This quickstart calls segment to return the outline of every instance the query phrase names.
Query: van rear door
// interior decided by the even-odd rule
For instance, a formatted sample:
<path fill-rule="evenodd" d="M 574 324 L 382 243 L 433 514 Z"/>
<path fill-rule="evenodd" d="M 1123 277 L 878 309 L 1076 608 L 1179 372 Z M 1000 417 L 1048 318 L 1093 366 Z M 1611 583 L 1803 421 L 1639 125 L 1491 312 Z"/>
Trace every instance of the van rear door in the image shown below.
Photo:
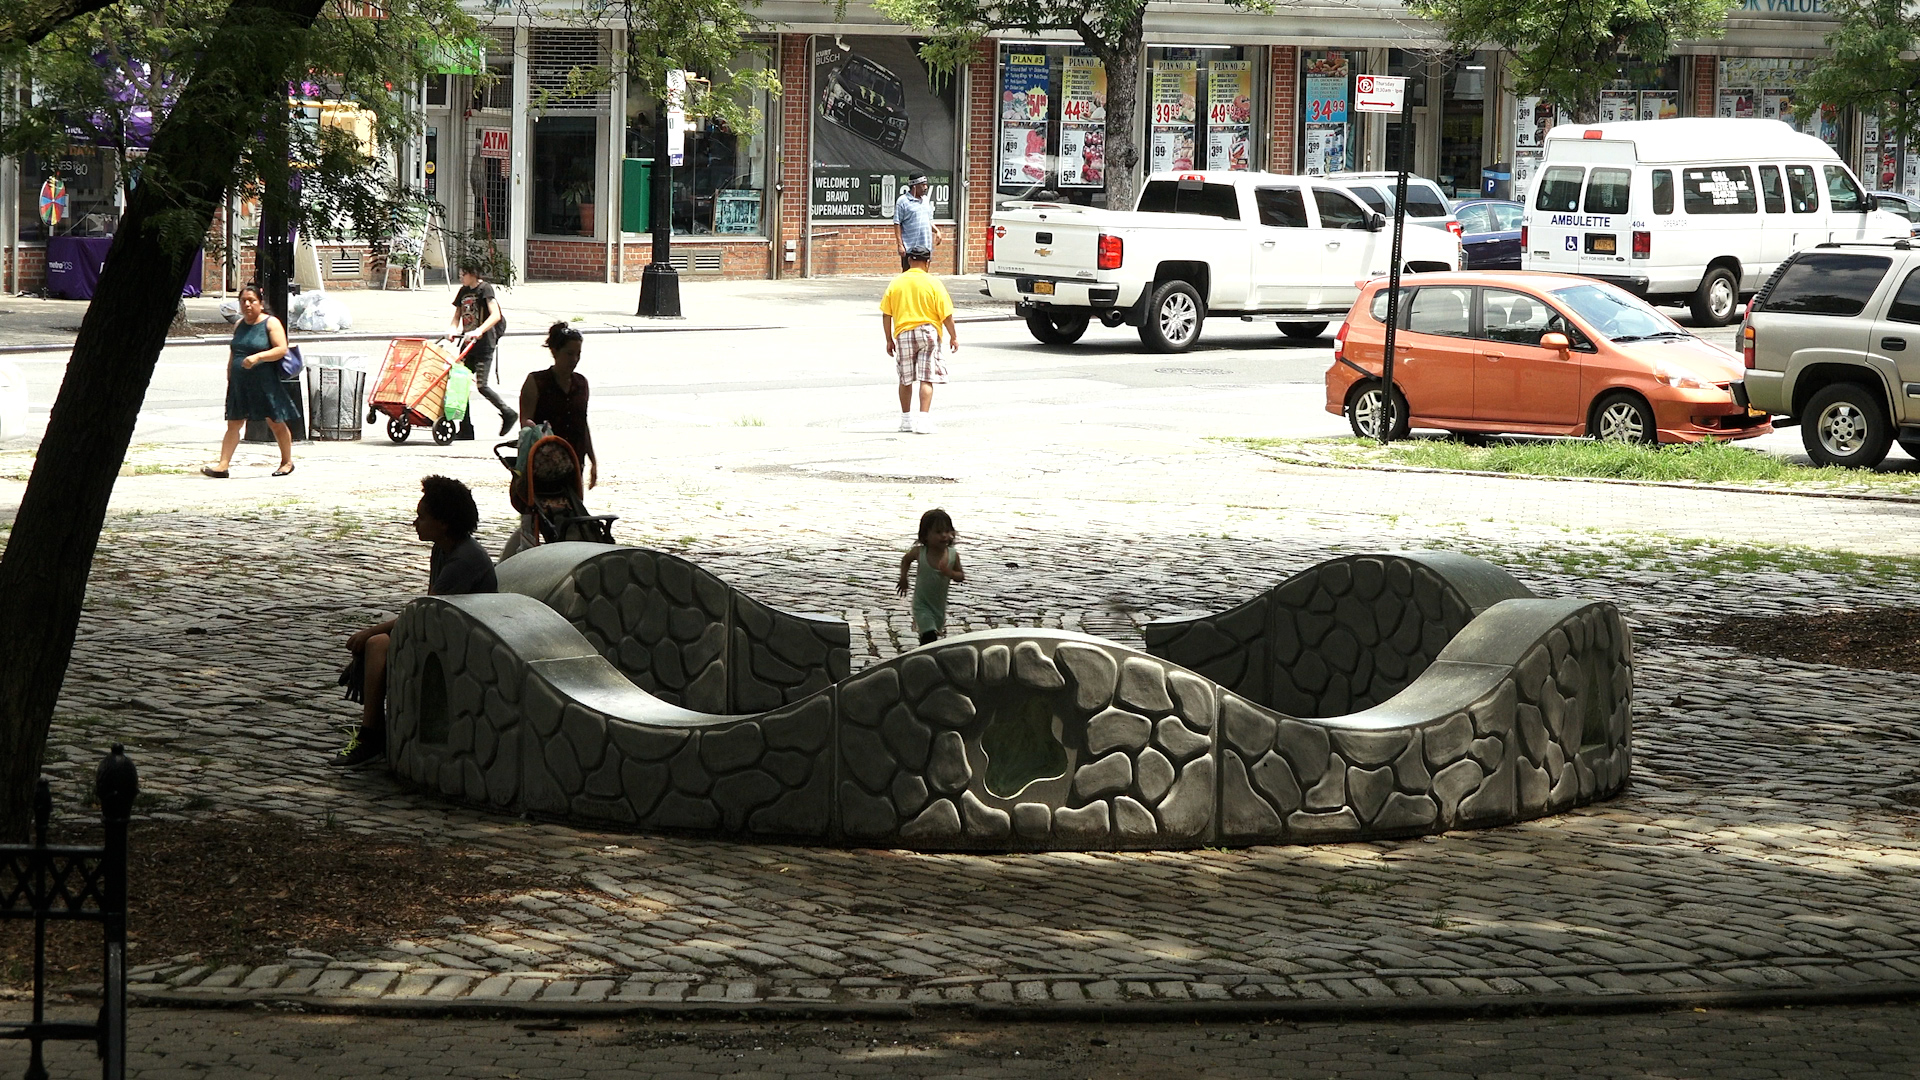
<path fill-rule="evenodd" d="M 1586 169 L 1578 165 L 1552 165 L 1545 168 L 1536 187 L 1528 228 L 1528 240 L 1523 257 L 1523 269 L 1578 273 L 1579 227 L 1570 222 L 1578 216 Z"/>
<path fill-rule="evenodd" d="M 1618 277 L 1626 272 L 1631 246 L 1629 199 L 1634 170 L 1629 166 L 1593 166 L 1586 178 L 1579 225 L 1573 229 L 1578 234 L 1578 271 L 1583 274 L 1606 277 Z"/>

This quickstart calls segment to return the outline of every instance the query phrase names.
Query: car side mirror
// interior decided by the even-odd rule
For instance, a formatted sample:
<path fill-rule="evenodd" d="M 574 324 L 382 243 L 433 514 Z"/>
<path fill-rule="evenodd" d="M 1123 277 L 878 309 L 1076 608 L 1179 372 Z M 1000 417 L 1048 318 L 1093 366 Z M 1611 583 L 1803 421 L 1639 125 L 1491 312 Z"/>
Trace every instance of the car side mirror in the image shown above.
<path fill-rule="evenodd" d="M 1553 349 L 1563 352 L 1570 351 L 1571 345 L 1570 340 L 1566 334 L 1558 332 L 1547 332 L 1542 335 L 1539 341 L 1540 348 Z"/>
<path fill-rule="evenodd" d="M 1384 215 L 1378 212 L 1372 212 L 1369 216 L 1367 224 L 1368 231 L 1378 232 L 1385 228 L 1386 224 L 1386 219 Z"/>

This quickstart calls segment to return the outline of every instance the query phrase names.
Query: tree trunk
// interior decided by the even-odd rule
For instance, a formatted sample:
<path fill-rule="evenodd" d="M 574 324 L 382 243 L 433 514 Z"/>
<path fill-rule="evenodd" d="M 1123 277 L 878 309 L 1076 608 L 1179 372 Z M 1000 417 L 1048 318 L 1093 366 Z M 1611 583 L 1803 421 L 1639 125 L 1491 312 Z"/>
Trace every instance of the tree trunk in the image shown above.
<path fill-rule="evenodd" d="M 250 138 L 268 107 L 283 107 L 302 38 L 325 0 L 233 0 L 212 46 L 155 135 L 139 187 L 134 189 L 79 332 L 0 565 L 0 841 L 21 841 L 28 831 L 32 792 L 74 641 L 89 572 L 110 497 L 190 265 Z"/>
<path fill-rule="evenodd" d="M 1112 41 L 1098 39 L 1082 28 L 1082 39 L 1102 61 L 1106 69 L 1107 83 L 1105 155 L 1107 207 L 1128 211 L 1133 208 L 1137 189 L 1135 171 L 1141 161 L 1140 130 L 1137 121 L 1139 76 L 1143 58 L 1144 3 L 1124 33 Z"/>

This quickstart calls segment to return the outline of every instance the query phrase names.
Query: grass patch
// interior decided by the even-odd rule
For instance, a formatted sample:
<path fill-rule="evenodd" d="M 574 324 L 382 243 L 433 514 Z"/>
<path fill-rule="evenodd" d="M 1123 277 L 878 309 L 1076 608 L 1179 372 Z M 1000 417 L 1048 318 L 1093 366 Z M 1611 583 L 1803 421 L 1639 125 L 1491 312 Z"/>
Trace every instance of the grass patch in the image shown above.
<path fill-rule="evenodd" d="M 1417 437 L 1383 447 L 1367 439 L 1235 439 L 1247 448 L 1294 461 L 1305 459 L 1345 465 L 1399 465 L 1446 470 L 1490 472 L 1516 475 L 1763 485 L 1865 485 L 1891 493 L 1920 493 L 1920 475 L 1907 472 L 1814 468 L 1725 442 L 1648 446 L 1569 439 L 1493 440 L 1474 446 L 1454 439 Z"/>

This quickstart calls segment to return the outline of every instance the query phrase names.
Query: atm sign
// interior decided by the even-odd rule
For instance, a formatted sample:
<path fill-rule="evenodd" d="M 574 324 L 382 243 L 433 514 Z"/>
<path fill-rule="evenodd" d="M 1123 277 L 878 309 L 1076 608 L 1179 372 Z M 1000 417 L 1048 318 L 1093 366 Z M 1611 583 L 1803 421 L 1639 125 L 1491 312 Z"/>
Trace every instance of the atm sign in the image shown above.
<path fill-rule="evenodd" d="M 480 130 L 480 145 L 479 154 L 481 158 L 505 159 L 509 158 L 509 129 L 484 129 Z"/>

